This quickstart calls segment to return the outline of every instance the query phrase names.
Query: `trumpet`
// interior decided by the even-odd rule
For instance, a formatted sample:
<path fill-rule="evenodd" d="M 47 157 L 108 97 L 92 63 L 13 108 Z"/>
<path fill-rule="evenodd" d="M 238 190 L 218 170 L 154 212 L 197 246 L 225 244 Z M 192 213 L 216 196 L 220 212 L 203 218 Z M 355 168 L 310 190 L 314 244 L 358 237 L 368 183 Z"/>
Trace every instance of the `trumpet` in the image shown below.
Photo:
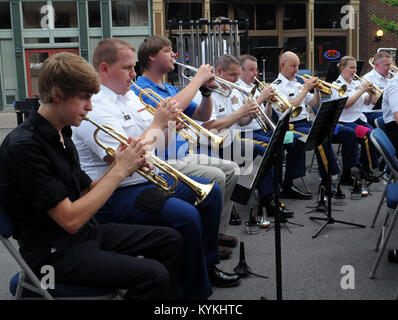
<path fill-rule="evenodd" d="M 198 124 L 193 120 L 182 112 L 176 120 L 185 126 L 186 126 L 197 136 L 196 142 L 192 137 L 187 131 L 183 130 L 181 134 L 188 141 L 192 144 L 197 143 L 200 133 L 206 136 L 215 146 L 220 146 L 228 136 L 221 137 L 211 132 Z M 147 96 L 150 99 L 158 105 L 165 100 L 151 89 L 144 89 L 140 87 L 133 81 L 130 82 L 136 89 L 140 91 L 139 97 L 141 102 L 152 115 L 156 114 L 156 109 L 148 103 L 143 102 L 143 95 Z"/>
<path fill-rule="evenodd" d="M 214 75 L 213 79 L 214 79 L 215 82 L 221 85 L 223 85 L 229 90 L 235 89 L 246 95 L 248 95 L 249 94 L 247 89 L 240 86 L 232 82 L 226 80 L 220 77 Z M 198 68 L 193 67 L 189 65 L 186 65 L 177 61 L 174 60 L 174 63 L 186 69 L 196 73 L 198 70 Z"/>
<path fill-rule="evenodd" d="M 383 93 L 383 90 L 382 90 L 376 86 L 372 83 L 371 84 L 371 89 L 369 93 L 374 97 L 377 99 L 379 99 Z M 360 77 L 356 74 L 354 76 L 360 81 L 362 85 L 368 80 L 366 80 Z"/>
<path fill-rule="evenodd" d="M 346 94 L 347 88 L 348 87 L 344 84 L 341 86 L 340 87 L 327 82 L 322 80 L 318 79 L 318 88 L 319 90 L 327 95 L 331 95 L 332 93 L 331 89 L 335 89 L 338 93 L 340 97 L 342 97 Z M 299 77 L 304 80 L 307 80 L 313 78 L 313 77 L 307 74 L 302 74 L 304 75 L 296 75 Z"/>
<path fill-rule="evenodd" d="M 398 67 L 394 65 L 391 65 L 389 71 L 389 73 L 391 78 L 397 75 L 398 73 Z M 374 57 L 370 58 L 368 62 L 371 67 L 374 68 Z"/>
<path fill-rule="evenodd" d="M 274 130 L 276 126 L 267 116 L 255 100 L 254 95 L 256 88 L 254 86 L 254 93 L 249 91 L 245 88 L 232 82 L 226 80 L 220 77 L 214 76 L 214 80 L 218 83 L 224 86 L 230 90 L 235 89 L 241 93 L 243 97 L 246 97 L 244 102 L 252 101 L 256 104 L 261 114 L 271 129 Z M 174 63 L 183 67 L 191 71 L 196 72 L 198 71 L 198 69 L 189 65 L 186 65 L 176 61 Z M 257 113 L 255 117 L 264 131 L 267 131 L 267 126 L 264 122 L 260 117 Z"/>
<path fill-rule="evenodd" d="M 291 111 L 291 117 L 294 118 L 298 117 L 302 111 L 302 107 L 300 106 L 295 107 L 293 106 L 285 99 L 277 93 L 275 91 L 275 97 L 276 101 L 274 101 L 270 99 L 267 100 L 268 103 L 272 103 L 279 111 L 284 112 L 289 108 L 293 111 Z M 261 81 L 255 77 L 255 80 L 258 84 L 260 92 L 261 91 L 266 87 L 270 85 L 265 82 Z"/>
<path fill-rule="evenodd" d="M 177 186 L 179 181 L 185 184 L 195 192 L 197 199 L 195 205 L 197 205 L 203 201 L 212 190 L 214 183 L 204 184 L 197 182 L 185 175 L 181 173 L 165 162 L 151 153 L 147 153 L 143 156 L 157 168 L 166 173 L 174 180 L 174 183 L 170 186 L 165 178 L 144 167 L 138 169 L 136 172 L 166 192 L 172 192 Z M 94 139 L 98 145 L 104 149 L 109 156 L 113 157 L 116 151 L 111 147 L 105 146 L 98 138 L 99 131 L 103 131 L 124 145 L 128 146 L 127 142 L 128 138 L 108 125 L 100 125 L 89 118 L 86 115 L 83 119 L 90 122 L 98 128 L 94 132 Z"/>

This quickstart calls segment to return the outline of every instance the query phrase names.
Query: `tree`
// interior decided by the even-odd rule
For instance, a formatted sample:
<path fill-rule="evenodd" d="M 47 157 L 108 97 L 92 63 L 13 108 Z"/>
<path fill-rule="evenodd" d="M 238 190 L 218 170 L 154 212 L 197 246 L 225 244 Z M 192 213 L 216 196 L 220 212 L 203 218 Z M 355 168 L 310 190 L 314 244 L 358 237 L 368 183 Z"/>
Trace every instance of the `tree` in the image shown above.
<path fill-rule="evenodd" d="M 378 25 L 378 26 L 382 27 L 384 31 L 391 32 L 391 33 L 398 34 L 398 23 L 394 21 L 387 21 L 386 19 L 378 17 L 377 16 L 373 14 L 370 19 Z M 398 0 L 380 0 L 381 2 L 386 3 L 391 7 L 398 7 Z"/>

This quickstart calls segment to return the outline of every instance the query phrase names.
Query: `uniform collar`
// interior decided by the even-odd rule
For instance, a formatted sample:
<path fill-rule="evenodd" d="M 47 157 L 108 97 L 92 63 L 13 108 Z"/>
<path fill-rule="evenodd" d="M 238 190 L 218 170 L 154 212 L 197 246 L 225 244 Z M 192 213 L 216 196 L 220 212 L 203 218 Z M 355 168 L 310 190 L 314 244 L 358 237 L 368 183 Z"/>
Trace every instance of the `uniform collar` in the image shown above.
<path fill-rule="evenodd" d="M 283 84 L 293 84 L 297 83 L 297 79 L 295 78 L 292 80 L 287 79 L 282 73 L 279 73 L 278 78 L 279 79 L 280 79 Z"/>
<path fill-rule="evenodd" d="M 102 84 L 100 86 L 100 92 L 98 93 L 98 97 L 104 98 L 108 100 L 109 102 L 114 103 L 118 100 L 124 103 L 126 103 L 128 100 L 131 93 L 131 91 L 128 92 L 124 95 L 119 95 L 117 94 L 112 90 L 106 86 Z"/>
<path fill-rule="evenodd" d="M 370 72 L 371 76 L 372 77 L 378 80 L 382 80 L 384 81 L 388 80 L 388 79 L 379 73 L 374 69 Z"/>

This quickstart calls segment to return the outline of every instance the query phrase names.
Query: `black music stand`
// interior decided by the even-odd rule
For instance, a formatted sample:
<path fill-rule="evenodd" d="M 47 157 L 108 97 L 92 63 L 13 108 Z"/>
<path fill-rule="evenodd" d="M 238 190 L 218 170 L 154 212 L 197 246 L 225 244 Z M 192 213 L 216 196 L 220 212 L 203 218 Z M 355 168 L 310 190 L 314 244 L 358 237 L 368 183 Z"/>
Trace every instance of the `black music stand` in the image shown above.
<path fill-rule="evenodd" d="M 318 112 L 315 120 L 308 135 L 298 139 L 304 144 L 304 150 L 309 151 L 314 149 L 320 145 L 326 140 L 331 144 L 331 138 L 339 118 L 347 101 L 348 97 L 336 99 L 323 102 Z M 311 237 L 313 238 L 317 237 L 322 230 L 329 224 L 339 223 L 364 228 L 364 225 L 357 224 L 343 221 L 332 218 L 331 190 L 332 176 L 330 161 L 328 161 L 328 166 L 327 170 L 328 174 L 327 188 L 328 192 L 327 217 L 310 217 L 311 220 L 321 220 L 326 221 L 316 233 Z"/>
<path fill-rule="evenodd" d="M 255 186 L 262 181 L 265 176 L 272 167 L 274 168 L 274 201 L 275 205 L 274 209 L 275 225 L 275 250 L 276 272 L 276 296 L 277 300 L 282 300 L 282 274 L 281 251 L 281 242 L 280 227 L 281 215 L 279 209 L 280 205 L 279 198 L 279 189 L 278 172 L 281 161 L 283 144 L 284 138 L 288 128 L 291 111 L 290 109 L 283 113 L 279 120 L 273 133 L 263 158 L 263 164 L 260 169 L 260 171 L 255 182 Z"/>
<path fill-rule="evenodd" d="M 251 50 L 253 50 L 252 55 L 256 57 L 259 62 L 261 62 L 262 66 L 263 67 L 259 70 L 263 72 L 263 81 L 267 81 L 266 72 L 266 63 L 271 61 L 271 65 L 270 63 L 271 69 L 267 73 L 271 75 L 267 79 L 271 78 L 272 80 L 276 78 L 278 74 L 278 66 L 279 56 L 284 48 L 278 47 L 255 47 Z"/>

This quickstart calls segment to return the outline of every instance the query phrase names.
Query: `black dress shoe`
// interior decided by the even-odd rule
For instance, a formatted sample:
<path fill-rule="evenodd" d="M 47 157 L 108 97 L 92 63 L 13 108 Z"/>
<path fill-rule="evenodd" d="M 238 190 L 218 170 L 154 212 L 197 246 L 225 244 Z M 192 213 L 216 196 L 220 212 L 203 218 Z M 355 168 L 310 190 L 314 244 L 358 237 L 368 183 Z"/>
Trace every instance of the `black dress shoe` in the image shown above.
<path fill-rule="evenodd" d="M 213 266 L 212 267 L 208 267 L 208 273 L 211 285 L 215 287 L 228 287 L 237 286 L 240 282 L 240 278 L 237 274 L 227 273 L 220 270 L 217 267 Z"/>
<path fill-rule="evenodd" d="M 232 250 L 229 248 L 224 247 L 222 246 L 218 246 L 218 252 L 220 260 L 224 260 L 229 258 L 231 255 L 232 254 Z"/>
<path fill-rule="evenodd" d="M 365 180 L 371 183 L 376 183 L 380 181 L 380 179 L 374 174 L 372 170 L 368 170 L 370 171 L 367 171 L 364 178 L 365 178 Z"/>
<path fill-rule="evenodd" d="M 307 193 L 299 190 L 296 186 L 292 185 L 291 186 L 285 187 L 284 187 L 282 192 L 280 193 L 280 197 L 283 198 L 295 199 L 306 200 L 312 199 L 312 197 L 311 193 Z"/>
<path fill-rule="evenodd" d="M 283 217 L 288 218 L 294 217 L 293 216 L 294 212 L 293 211 L 286 208 L 287 207 L 283 205 L 283 209 L 282 211 L 282 206 L 279 206 L 279 211 Z M 274 201 L 269 202 L 271 203 L 265 204 L 265 205 L 267 212 L 267 216 L 270 217 L 274 217 L 275 203 Z"/>
<path fill-rule="evenodd" d="M 341 175 L 340 180 L 340 185 L 342 185 L 353 186 L 354 184 L 354 179 L 351 175 L 347 176 L 345 175 Z"/>
<path fill-rule="evenodd" d="M 220 246 L 232 248 L 237 246 L 238 241 L 236 237 L 224 234 L 219 234 L 219 241 L 218 241 Z"/>

